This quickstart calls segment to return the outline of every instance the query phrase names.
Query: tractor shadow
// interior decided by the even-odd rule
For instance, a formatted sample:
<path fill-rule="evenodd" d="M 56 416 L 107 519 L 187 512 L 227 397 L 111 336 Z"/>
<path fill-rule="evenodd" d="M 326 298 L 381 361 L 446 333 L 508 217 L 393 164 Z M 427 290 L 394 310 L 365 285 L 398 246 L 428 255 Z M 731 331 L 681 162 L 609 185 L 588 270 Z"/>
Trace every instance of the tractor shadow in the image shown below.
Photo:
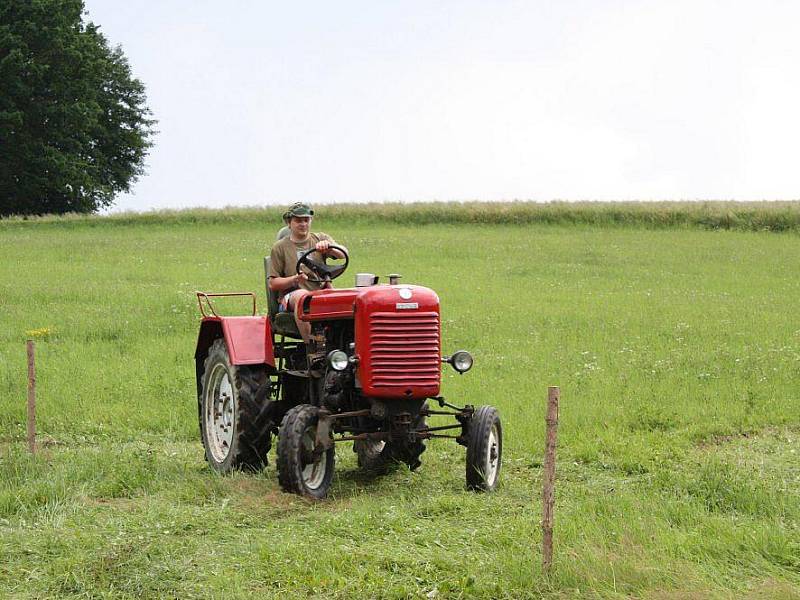
<path fill-rule="evenodd" d="M 410 488 L 418 488 L 422 483 L 421 479 L 425 476 L 420 472 L 411 471 L 404 463 L 390 464 L 379 470 L 366 470 L 356 466 L 337 469 L 329 496 L 329 500 L 339 501 L 360 497 L 366 494 L 377 497 L 392 496 L 399 493 L 403 494 Z"/>

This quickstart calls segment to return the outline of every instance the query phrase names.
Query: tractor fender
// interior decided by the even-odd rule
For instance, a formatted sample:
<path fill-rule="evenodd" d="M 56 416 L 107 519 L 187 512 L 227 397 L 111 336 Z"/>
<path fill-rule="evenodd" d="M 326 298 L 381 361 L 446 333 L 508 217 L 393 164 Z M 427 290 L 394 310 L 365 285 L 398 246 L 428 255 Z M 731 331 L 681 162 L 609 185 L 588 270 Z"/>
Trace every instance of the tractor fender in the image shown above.
<path fill-rule="evenodd" d="M 196 359 L 207 356 L 208 350 L 216 338 L 224 337 L 231 364 L 236 365 L 265 365 L 274 366 L 274 356 L 270 323 L 267 316 L 212 317 L 202 319 L 195 355 Z"/>
<path fill-rule="evenodd" d="M 268 318 L 264 316 L 253 316 L 251 317 L 207 317 L 202 319 L 195 354 L 197 399 L 198 403 L 198 424 L 201 429 L 202 411 L 201 401 L 202 387 L 202 379 L 206 360 L 211 346 L 216 339 L 224 338 L 232 365 L 266 365 L 274 368 L 275 363 L 271 328 Z"/>
<path fill-rule="evenodd" d="M 195 353 L 198 399 L 201 392 L 204 363 L 210 348 L 214 341 L 219 338 L 224 338 L 232 365 L 266 365 L 274 368 L 275 364 L 271 327 L 267 316 L 236 316 L 234 317 L 209 317 L 202 320 Z"/>

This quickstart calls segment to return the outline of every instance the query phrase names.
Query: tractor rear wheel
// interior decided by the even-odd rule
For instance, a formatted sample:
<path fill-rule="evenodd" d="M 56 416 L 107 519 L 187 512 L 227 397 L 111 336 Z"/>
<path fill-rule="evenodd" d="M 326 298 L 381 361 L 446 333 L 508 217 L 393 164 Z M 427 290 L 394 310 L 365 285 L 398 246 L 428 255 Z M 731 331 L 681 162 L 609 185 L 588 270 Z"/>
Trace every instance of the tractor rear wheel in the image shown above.
<path fill-rule="evenodd" d="M 226 473 L 236 469 L 257 470 L 267 465 L 267 455 L 271 445 L 271 431 L 273 424 L 267 413 L 270 403 L 266 398 L 259 398 L 259 389 L 262 393 L 268 377 L 264 366 L 244 366 L 231 364 L 224 338 L 214 341 L 205 360 L 200 401 L 201 419 L 201 433 L 207 461 L 217 472 Z"/>
<path fill-rule="evenodd" d="M 314 499 L 321 499 L 325 497 L 331 485 L 334 471 L 335 453 L 333 446 L 318 455 L 314 455 L 318 421 L 318 408 L 307 403 L 290 409 L 285 415 L 279 431 L 277 453 L 277 465 L 279 482 L 284 491 L 298 494 Z"/>
<path fill-rule="evenodd" d="M 496 488 L 498 483 L 502 456 L 502 428 L 498 411 L 492 406 L 482 406 L 476 410 L 469 425 L 469 435 L 466 456 L 466 482 L 469 489 L 476 491 L 492 491 Z"/>

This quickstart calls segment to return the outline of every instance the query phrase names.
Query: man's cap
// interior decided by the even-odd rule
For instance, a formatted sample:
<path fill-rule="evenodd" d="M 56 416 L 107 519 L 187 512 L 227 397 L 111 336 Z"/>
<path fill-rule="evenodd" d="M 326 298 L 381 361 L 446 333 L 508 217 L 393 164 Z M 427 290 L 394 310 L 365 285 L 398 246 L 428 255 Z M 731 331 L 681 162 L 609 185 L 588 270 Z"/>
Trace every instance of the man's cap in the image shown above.
<path fill-rule="evenodd" d="M 286 223 L 293 217 L 312 217 L 314 214 L 314 212 L 308 204 L 298 202 L 291 205 L 287 211 L 283 214 L 283 218 Z"/>

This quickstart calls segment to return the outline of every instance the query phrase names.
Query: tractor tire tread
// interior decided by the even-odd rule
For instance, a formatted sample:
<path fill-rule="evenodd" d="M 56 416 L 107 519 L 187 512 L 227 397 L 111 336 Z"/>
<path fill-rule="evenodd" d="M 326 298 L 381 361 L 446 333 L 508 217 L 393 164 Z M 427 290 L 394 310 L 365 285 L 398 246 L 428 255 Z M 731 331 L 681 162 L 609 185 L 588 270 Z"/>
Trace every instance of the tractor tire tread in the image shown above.
<path fill-rule="evenodd" d="M 501 451 L 502 449 L 502 430 L 498 410 L 491 406 L 481 406 L 475 411 L 469 426 L 469 436 L 466 454 L 466 478 L 467 488 L 474 491 L 489 491 L 483 472 L 478 466 L 482 462 L 493 426 L 496 422 L 500 433 Z M 498 463 L 498 477 L 500 466 Z"/>
<path fill-rule="evenodd" d="M 325 459 L 330 461 L 328 479 L 327 483 L 316 490 L 310 490 L 304 485 L 302 477 L 302 466 L 300 458 L 303 451 L 302 444 L 303 436 L 306 429 L 317 417 L 319 409 L 311 404 L 301 404 L 290 409 L 285 415 L 281 424 L 277 448 L 277 467 L 279 484 L 285 492 L 294 493 L 315 499 L 321 499 L 325 497 L 333 474 L 333 462 L 329 457 Z"/>

